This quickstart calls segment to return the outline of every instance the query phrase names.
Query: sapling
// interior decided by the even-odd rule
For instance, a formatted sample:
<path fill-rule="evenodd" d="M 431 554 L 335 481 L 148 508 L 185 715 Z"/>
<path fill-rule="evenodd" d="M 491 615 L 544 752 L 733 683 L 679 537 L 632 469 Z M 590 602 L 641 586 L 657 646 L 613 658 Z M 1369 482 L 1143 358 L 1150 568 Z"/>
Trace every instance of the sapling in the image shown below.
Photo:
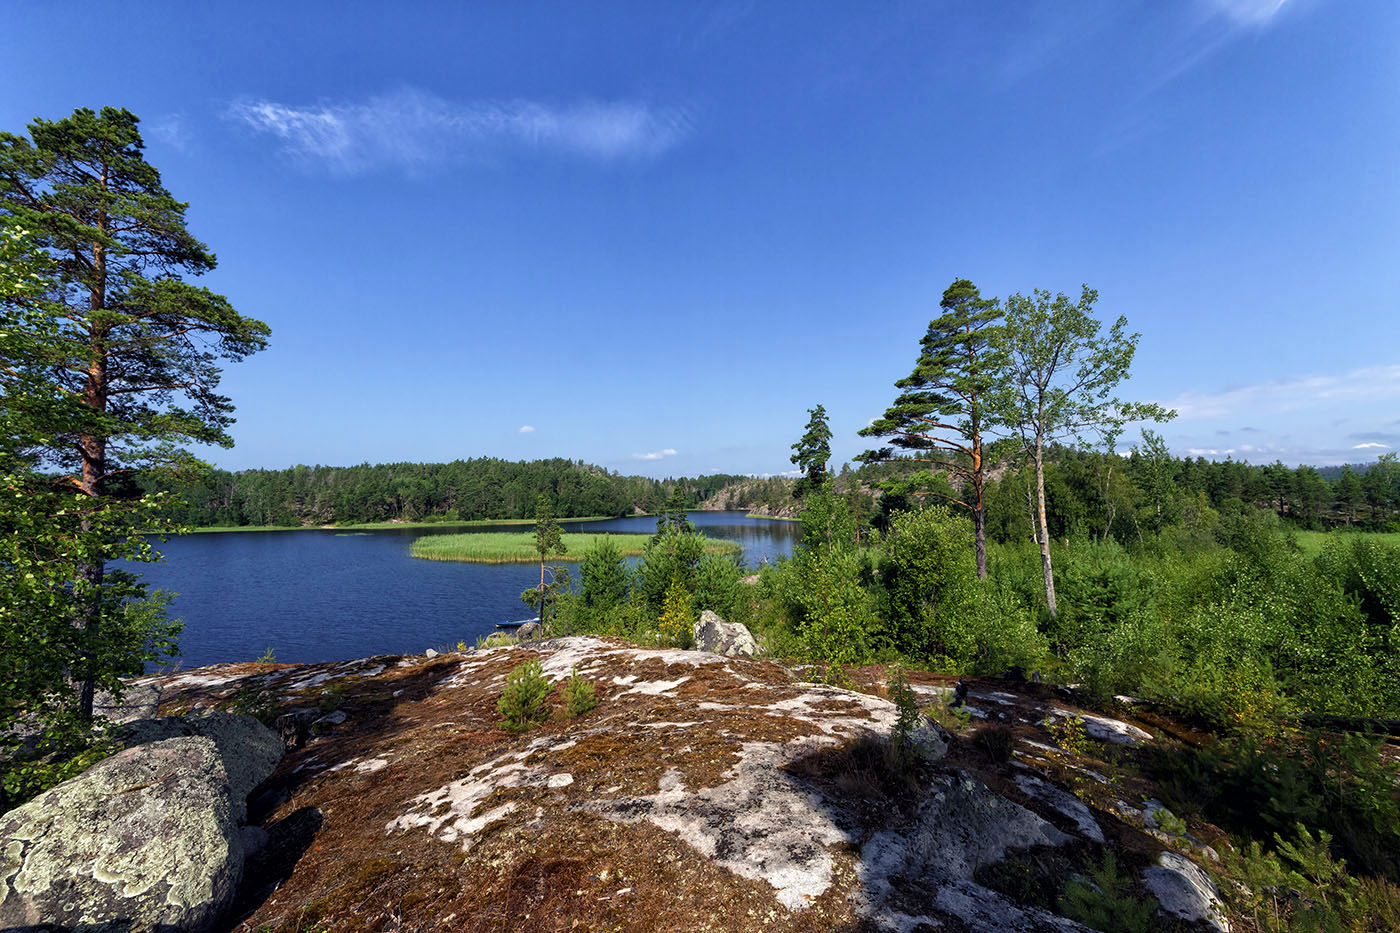
<path fill-rule="evenodd" d="M 530 660 L 519 665 L 509 673 L 505 690 L 498 704 L 498 711 L 502 716 L 501 728 L 514 732 L 523 732 L 548 719 L 549 711 L 546 701 L 550 687 L 548 680 L 543 675 L 539 660 Z"/>

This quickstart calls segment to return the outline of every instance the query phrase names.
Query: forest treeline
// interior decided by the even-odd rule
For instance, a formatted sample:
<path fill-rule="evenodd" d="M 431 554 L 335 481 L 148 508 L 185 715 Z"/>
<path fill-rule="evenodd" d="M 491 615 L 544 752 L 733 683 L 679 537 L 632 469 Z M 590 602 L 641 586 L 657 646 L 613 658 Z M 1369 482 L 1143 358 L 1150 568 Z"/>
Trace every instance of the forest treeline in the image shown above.
<path fill-rule="evenodd" d="M 181 501 L 168 513 L 177 521 L 190 526 L 293 526 L 393 521 L 432 521 L 517 520 L 533 517 L 537 496 L 546 495 L 559 518 L 624 515 L 659 512 L 677 489 L 688 507 L 701 507 L 723 489 L 732 489 L 726 500 L 732 508 L 748 508 L 786 496 L 791 480 L 766 481 L 730 474 L 663 480 L 618 473 L 580 461 L 558 458 L 529 461 L 478 458 L 444 463 L 397 463 L 341 467 L 300 465 L 280 470 L 208 471 L 196 482 L 173 484 L 149 474 L 135 480 L 141 492 L 170 491 Z"/>
<path fill-rule="evenodd" d="M 677 489 L 689 508 L 759 509 L 772 514 L 793 514 L 798 507 L 791 478 L 726 474 L 660 479 L 622 474 L 580 461 L 558 458 L 523 462 L 482 457 L 443 464 L 398 463 L 342 467 L 301 465 L 279 470 L 209 471 L 199 482 L 175 485 L 144 476 L 136 481 L 142 492 L 172 490 L 182 501 L 171 517 L 190 526 L 296 526 L 388 521 L 459 521 L 531 518 L 537 496 L 545 493 L 561 518 L 658 513 Z M 1206 513 L 1248 506 L 1270 510 L 1295 527 L 1318 530 L 1346 525 L 1375 530 L 1400 530 L 1400 464 L 1392 454 L 1373 464 L 1328 469 L 1174 457 L 1138 447 L 1127 457 L 1061 446 L 1052 450 L 1046 473 L 1048 517 L 1052 537 L 1114 537 L 1122 543 L 1173 523 L 1204 520 Z M 1004 462 L 987 488 L 988 535 L 1002 542 L 1033 537 L 1029 471 Z M 908 505 L 908 497 L 882 494 L 876 487 L 913 467 L 896 461 L 843 469 L 835 478 L 835 490 L 851 497 L 864 527 L 880 528 L 886 515 Z"/>

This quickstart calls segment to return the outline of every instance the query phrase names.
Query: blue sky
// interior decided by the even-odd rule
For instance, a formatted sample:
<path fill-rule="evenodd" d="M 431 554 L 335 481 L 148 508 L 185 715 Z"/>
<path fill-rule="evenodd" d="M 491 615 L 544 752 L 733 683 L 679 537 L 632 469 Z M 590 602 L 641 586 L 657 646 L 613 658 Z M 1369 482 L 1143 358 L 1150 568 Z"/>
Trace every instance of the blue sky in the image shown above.
<path fill-rule="evenodd" d="M 32 117 L 60 118 L 80 106 L 122 105 L 141 116 L 152 160 L 221 264 L 205 281 L 273 330 L 270 350 L 226 369 L 224 388 L 238 406 L 237 448 L 207 452 L 220 467 L 563 456 L 648 475 L 782 472 L 812 404 L 830 411 L 838 463 L 869 445 L 854 433 L 888 405 L 948 282 L 967 276 L 989 295 L 1098 288 L 1100 317 L 1124 315 L 1143 336 L 1126 397 L 1159 401 L 1181 412 L 1163 431 L 1175 453 L 1312 463 L 1361 462 L 1400 447 L 1400 10 L 1392 0 L 1092 0 L 1029 2 L 494 4 L 78 2 L 16 0 L 0 21 L 0 127 L 18 133 Z"/>

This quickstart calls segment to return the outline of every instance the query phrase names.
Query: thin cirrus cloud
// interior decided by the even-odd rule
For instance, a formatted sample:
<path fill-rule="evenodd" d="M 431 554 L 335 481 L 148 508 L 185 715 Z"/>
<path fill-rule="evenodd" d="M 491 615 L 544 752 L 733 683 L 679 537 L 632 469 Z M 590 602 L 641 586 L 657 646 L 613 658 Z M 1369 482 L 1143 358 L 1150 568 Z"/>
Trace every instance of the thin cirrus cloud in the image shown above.
<path fill-rule="evenodd" d="M 1217 12 L 1225 16 L 1237 25 L 1246 26 L 1262 26 L 1268 24 L 1284 7 L 1288 0 L 1208 0 L 1207 5 Z"/>
<path fill-rule="evenodd" d="M 1218 393 L 1183 393 L 1165 406 L 1176 409 L 1181 420 L 1221 418 L 1243 414 L 1254 415 L 1281 414 L 1312 410 L 1336 411 L 1340 405 L 1354 406 L 1400 400 L 1400 364 L 1360 368 L 1340 375 L 1324 375 L 1229 389 Z"/>
<path fill-rule="evenodd" d="M 522 426 L 518 429 L 518 433 L 523 434 L 530 434 L 535 432 L 536 428 L 531 425 L 527 424 Z"/>
<path fill-rule="evenodd" d="M 645 453 L 635 453 L 631 455 L 633 460 L 642 461 L 658 461 L 669 457 L 676 456 L 678 452 L 675 449 L 667 448 L 662 450 Z"/>
<path fill-rule="evenodd" d="M 656 107 L 636 100 L 584 101 L 563 105 L 527 100 L 452 101 L 418 90 L 409 89 L 372 97 L 364 101 L 294 105 L 262 98 L 245 98 L 233 102 L 226 113 L 234 123 L 277 140 L 286 154 L 310 165 L 323 165 L 340 174 L 357 174 L 382 168 L 418 171 L 466 157 L 506 151 L 549 153 L 606 161 L 652 158 L 678 145 L 691 131 L 691 121 L 685 109 Z"/>

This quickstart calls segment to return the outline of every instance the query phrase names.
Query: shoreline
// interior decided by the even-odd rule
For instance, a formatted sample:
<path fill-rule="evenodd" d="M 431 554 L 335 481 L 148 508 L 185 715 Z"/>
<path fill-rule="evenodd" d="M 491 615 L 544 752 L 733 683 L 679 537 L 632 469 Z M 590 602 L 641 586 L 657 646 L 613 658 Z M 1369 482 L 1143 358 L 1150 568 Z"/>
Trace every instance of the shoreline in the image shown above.
<path fill-rule="evenodd" d="M 377 530 L 438 528 L 464 528 L 497 525 L 502 526 L 533 526 L 536 522 L 530 518 L 516 519 L 479 519 L 460 521 L 395 522 L 391 521 L 336 524 L 287 526 L 275 525 L 219 526 L 195 526 L 189 532 L 193 534 L 205 534 L 239 532 L 258 532 L 331 531 L 335 532 Z M 656 513 L 636 513 L 623 516 L 587 516 L 554 519 L 560 524 L 608 521 L 630 518 L 656 517 Z M 747 512 L 743 517 L 779 521 L 799 521 L 797 518 L 769 515 Z M 694 508 L 685 511 L 696 512 L 737 511 Z"/>
<path fill-rule="evenodd" d="M 266 525 L 232 526 L 199 526 L 192 528 L 190 533 L 198 534 L 238 532 L 352 531 L 466 527 L 494 525 L 529 526 L 535 525 L 534 519 L 479 519 L 463 521 L 402 522 L 391 521 L 338 524 L 287 526 Z M 587 516 L 555 519 L 558 523 L 578 523 L 616 520 L 619 516 Z"/>

